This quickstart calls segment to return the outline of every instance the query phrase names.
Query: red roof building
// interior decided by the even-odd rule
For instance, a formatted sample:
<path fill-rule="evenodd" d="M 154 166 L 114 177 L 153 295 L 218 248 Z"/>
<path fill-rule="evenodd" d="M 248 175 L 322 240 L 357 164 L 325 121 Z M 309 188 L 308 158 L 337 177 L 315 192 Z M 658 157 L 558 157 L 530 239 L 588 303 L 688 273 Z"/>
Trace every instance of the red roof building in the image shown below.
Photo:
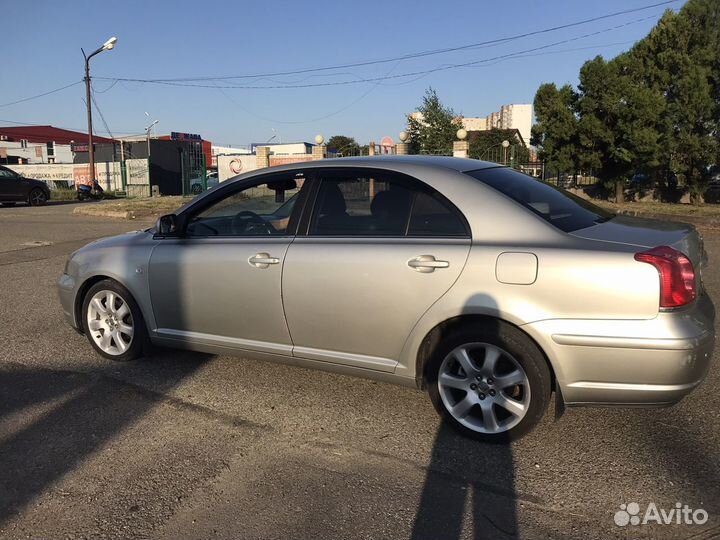
<path fill-rule="evenodd" d="M 40 143 L 44 144 L 50 142 L 57 144 L 69 145 L 71 142 L 78 143 L 87 143 L 88 137 L 87 133 L 73 131 L 47 125 L 45 126 L 24 126 L 0 127 L 0 141 L 19 142 L 24 140 L 30 143 Z M 93 139 L 96 144 L 105 143 L 113 143 L 112 139 L 107 138 L 94 135 Z"/>

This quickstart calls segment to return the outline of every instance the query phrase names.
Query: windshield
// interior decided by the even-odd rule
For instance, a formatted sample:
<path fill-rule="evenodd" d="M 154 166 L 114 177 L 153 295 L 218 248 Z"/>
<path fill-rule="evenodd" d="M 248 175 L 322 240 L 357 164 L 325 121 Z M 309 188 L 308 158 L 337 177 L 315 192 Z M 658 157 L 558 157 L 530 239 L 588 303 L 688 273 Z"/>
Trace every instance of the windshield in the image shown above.
<path fill-rule="evenodd" d="M 562 189 L 540 181 L 532 177 L 509 168 L 492 168 L 467 172 L 467 174 L 500 192 L 523 206 L 564 232 L 570 232 L 586 228 L 613 218 L 614 214 Z"/>

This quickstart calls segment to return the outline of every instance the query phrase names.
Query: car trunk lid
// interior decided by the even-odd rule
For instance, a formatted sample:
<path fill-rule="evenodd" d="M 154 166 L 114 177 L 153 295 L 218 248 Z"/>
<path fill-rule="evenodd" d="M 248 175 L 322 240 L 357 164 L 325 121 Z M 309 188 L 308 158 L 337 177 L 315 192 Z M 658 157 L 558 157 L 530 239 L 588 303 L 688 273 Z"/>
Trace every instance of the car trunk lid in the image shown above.
<path fill-rule="evenodd" d="M 615 243 L 649 249 L 663 245 L 671 247 L 685 254 L 692 262 L 698 278 L 698 289 L 701 290 L 702 282 L 702 272 L 707 263 L 707 257 L 702 238 L 693 225 L 684 223 L 664 221 L 626 216 L 617 216 L 612 219 L 571 233 L 575 237 L 591 240 Z"/>

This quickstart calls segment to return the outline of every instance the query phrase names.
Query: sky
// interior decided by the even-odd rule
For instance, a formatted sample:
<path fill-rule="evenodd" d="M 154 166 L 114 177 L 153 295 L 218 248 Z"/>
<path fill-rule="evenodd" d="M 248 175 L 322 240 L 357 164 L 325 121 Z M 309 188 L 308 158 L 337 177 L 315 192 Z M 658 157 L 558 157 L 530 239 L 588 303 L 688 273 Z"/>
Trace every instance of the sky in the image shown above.
<path fill-rule="evenodd" d="M 516 39 L 508 38 L 658 3 L 663 0 L 608 0 L 590 3 L 580 0 L 446 1 L 325 2 L 156 0 L 112 2 L 0 0 L 4 20 L 0 52 L 4 61 L 0 79 L 0 125 L 42 124 L 87 131 L 82 48 L 91 53 L 113 35 L 119 39 L 115 48 L 93 57 L 91 64 L 95 102 L 94 131 L 102 135 L 140 135 L 151 121 L 158 120 L 155 133 L 194 132 L 218 145 L 244 146 L 254 142 L 312 141 L 316 134 L 353 136 L 362 144 L 389 136 L 396 140 L 406 121 L 406 115 L 418 107 L 428 86 L 436 90 L 442 102 L 464 116 L 485 116 L 508 103 L 531 103 L 538 86 L 545 82 L 577 84 L 579 67 L 597 54 L 611 59 L 647 34 L 665 9 L 679 10 L 683 1 Z M 161 84 L 116 79 L 195 79 Z M 42 97 L 7 105 L 73 83 L 78 84 Z M 418 55 L 414 53 L 462 48 L 437 54 Z M 305 70 L 335 66 L 347 66 L 319 71 Z"/>

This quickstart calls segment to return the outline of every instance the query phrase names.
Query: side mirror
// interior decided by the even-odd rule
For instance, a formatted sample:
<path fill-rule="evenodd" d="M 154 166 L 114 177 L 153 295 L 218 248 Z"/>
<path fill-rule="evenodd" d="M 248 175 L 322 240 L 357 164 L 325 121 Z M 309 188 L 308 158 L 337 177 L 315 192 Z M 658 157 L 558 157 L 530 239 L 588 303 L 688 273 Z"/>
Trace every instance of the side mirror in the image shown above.
<path fill-rule="evenodd" d="M 272 181 L 267 183 L 267 187 L 275 192 L 275 203 L 281 203 L 285 202 L 285 191 L 297 189 L 297 182 L 293 179 L 288 180 Z"/>
<path fill-rule="evenodd" d="M 160 217 L 157 221 L 155 229 L 157 234 L 162 236 L 173 235 L 177 233 L 177 216 L 174 214 L 169 214 Z"/>

